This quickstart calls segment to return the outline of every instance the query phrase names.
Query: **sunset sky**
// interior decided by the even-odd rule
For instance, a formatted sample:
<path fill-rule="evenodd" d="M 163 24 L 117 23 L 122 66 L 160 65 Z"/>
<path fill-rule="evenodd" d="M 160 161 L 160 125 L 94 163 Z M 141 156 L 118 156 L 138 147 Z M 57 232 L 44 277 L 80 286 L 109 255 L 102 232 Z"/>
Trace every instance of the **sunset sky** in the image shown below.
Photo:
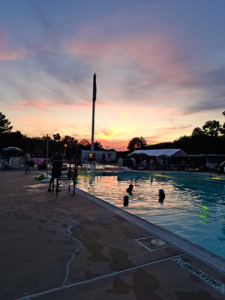
<path fill-rule="evenodd" d="M 201 126 L 208 120 L 225 121 L 222 112 L 225 108 L 225 0 L 213 0 L 116 0 L 112 1 L 102 0 L 0 0 L 0 94 L 1 110 L 13 124 L 13 131 L 18 130 L 29 136 L 42 136 L 48 134 L 72 135 L 79 140 L 91 138 L 92 86 L 93 74 L 97 73 L 97 89 L 95 138 L 105 146 L 119 150 L 126 149 L 129 139 L 141 135 L 151 144 L 173 140 L 183 135 L 190 135 L 194 127 Z"/>

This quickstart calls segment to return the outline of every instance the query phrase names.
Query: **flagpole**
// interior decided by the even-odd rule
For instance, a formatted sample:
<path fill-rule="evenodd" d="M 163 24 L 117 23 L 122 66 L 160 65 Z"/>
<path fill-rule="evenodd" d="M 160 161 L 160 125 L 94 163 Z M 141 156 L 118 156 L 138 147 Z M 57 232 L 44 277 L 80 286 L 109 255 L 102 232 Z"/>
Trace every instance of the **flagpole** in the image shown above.
<path fill-rule="evenodd" d="M 96 84 L 96 75 L 94 72 L 93 81 L 93 102 L 92 117 L 92 130 L 91 145 L 91 153 L 93 153 L 94 149 L 94 129 L 95 113 L 95 104 L 97 91 Z"/>

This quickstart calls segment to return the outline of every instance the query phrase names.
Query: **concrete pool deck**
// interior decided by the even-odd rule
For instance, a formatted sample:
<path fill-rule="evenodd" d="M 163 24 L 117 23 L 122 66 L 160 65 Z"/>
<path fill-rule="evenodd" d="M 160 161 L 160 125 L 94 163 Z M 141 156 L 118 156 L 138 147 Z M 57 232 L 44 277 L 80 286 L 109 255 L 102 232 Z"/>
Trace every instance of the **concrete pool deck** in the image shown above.
<path fill-rule="evenodd" d="M 77 300 L 90 299 L 172 300 L 210 300 L 224 299 L 225 291 L 225 274 L 205 264 L 169 242 L 162 243 L 157 236 L 124 218 L 122 210 L 114 211 L 103 205 L 94 197 L 80 191 L 75 198 L 67 192 L 66 182 L 62 189 L 59 198 L 55 198 L 51 193 L 47 193 L 47 184 L 39 184 L 34 178 L 36 171 L 26 175 L 21 171 L 15 171 L 1 170 L 0 175 L 0 245 L 1 268 L 0 299 L 38 299 L 42 300 L 55 299 Z"/>

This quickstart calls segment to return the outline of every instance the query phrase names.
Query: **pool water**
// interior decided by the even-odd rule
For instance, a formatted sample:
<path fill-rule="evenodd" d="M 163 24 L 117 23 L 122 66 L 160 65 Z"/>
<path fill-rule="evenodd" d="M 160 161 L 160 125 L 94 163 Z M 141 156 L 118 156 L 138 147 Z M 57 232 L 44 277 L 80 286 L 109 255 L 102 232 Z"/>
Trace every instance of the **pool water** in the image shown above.
<path fill-rule="evenodd" d="M 225 181 L 208 177 L 180 173 L 175 173 L 163 175 L 157 174 L 151 175 L 144 173 L 115 173 L 107 174 L 106 172 L 104 176 L 90 176 L 86 178 L 82 176 L 78 177 L 77 187 L 118 207 L 149 221 L 162 226 L 176 234 L 191 241 L 220 256 L 225 258 Z M 166 195 L 164 202 L 159 202 L 158 189 L 164 189 Z M 130 183 L 134 185 L 133 194 L 130 196 L 126 191 Z M 124 195 L 129 195 L 129 206 L 124 207 L 123 202 Z"/>

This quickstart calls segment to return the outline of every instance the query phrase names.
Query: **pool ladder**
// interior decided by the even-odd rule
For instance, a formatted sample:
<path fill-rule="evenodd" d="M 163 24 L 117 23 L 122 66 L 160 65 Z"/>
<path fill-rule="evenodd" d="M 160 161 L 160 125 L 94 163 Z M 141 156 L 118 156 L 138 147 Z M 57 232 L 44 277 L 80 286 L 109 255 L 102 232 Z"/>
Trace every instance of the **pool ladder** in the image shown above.
<path fill-rule="evenodd" d="M 92 164 L 90 162 L 86 161 L 85 162 L 83 165 L 83 168 L 84 172 L 88 172 L 89 170 L 89 172 L 94 173 L 96 172 L 96 168 L 98 170 L 97 175 L 101 175 L 101 170 L 100 172 L 99 164 L 97 162 L 93 161 Z"/>

